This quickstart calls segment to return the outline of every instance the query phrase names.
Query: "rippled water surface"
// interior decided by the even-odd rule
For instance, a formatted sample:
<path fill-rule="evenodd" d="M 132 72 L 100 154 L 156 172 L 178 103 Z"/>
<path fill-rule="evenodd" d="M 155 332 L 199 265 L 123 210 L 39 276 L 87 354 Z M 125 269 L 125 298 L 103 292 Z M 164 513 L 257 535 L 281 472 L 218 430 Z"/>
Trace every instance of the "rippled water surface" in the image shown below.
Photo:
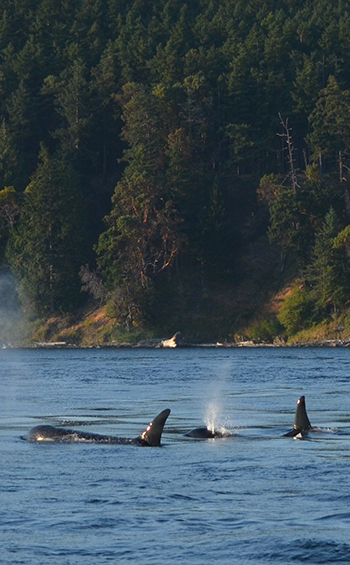
<path fill-rule="evenodd" d="M 0 484 L 0 563 L 23 564 L 75 564 L 134 563 L 142 564 L 283 563 L 296 562 L 323 563 L 350 563 L 350 349 L 202 349 L 176 350 L 0 350 L 1 429 Z M 163 433 L 163 448 L 144 448 L 132 445 L 64 444 L 34 444 L 19 439 L 33 426 L 43 423 L 126 437 L 137 437 L 158 412 L 168 407 L 172 410 Z M 282 436 L 292 428 L 297 398 L 305 393 L 309 418 L 316 430 L 303 442 Z M 184 437 L 187 430 L 213 421 L 232 433 L 232 438 L 200 440 Z"/>

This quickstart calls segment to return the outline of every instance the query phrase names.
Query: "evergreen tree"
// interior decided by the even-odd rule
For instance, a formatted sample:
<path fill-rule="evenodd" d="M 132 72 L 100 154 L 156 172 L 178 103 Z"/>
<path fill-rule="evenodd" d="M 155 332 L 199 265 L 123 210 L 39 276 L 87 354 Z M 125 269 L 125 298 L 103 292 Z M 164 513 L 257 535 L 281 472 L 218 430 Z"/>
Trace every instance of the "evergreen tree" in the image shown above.
<path fill-rule="evenodd" d="M 76 306 L 79 300 L 80 288 L 79 269 L 84 260 L 83 246 L 85 229 L 84 216 L 84 207 L 78 178 L 71 165 L 61 159 L 49 156 L 46 150 L 41 150 L 41 162 L 25 192 L 25 197 L 19 222 L 15 228 L 11 231 L 6 253 L 11 268 L 19 282 L 20 297 L 30 313 L 42 315 L 60 311 L 67 311 Z"/>
<path fill-rule="evenodd" d="M 276 186 L 276 193 L 269 204 L 270 214 L 270 225 L 268 233 L 271 242 L 277 243 L 282 249 L 285 254 L 290 253 L 297 260 L 300 265 L 304 265 L 307 258 L 307 254 L 310 243 L 309 235 L 307 232 L 310 227 L 306 218 L 302 212 L 301 203 L 294 189 Z"/>
<path fill-rule="evenodd" d="M 23 159 L 19 153 L 14 139 L 14 135 L 9 132 L 9 129 L 4 118 L 3 117 L 0 127 L 0 186 L 14 185 L 18 188 L 21 188 L 23 180 Z"/>
<path fill-rule="evenodd" d="M 117 186 L 112 200 L 113 208 L 107 219 L 108 230 L 100 237 L 98 248 L 99 265 L 112 288 L 118 287 L 123 290 L 122 301 L 128 294 L 131 303 L 136 304 L 135 311 L 141 312 L 142 293 L 147 293 L 158 275 L 171 266 L 181 246 L 182 238 L 179 229 L 180 222 L 168 192 L 165 173 L 165 152 L 166 140 L 162 117 L 162 101 L 142 86 L 137 84 L 129 84 L 124 87 L 121 100 L 125 125 L 123 132 L 124 139 L 128 142 L 128 148 L 125 152 L 125 158 L 128 164 L 123 177 Z M 129 316 L 130 308 L 127 303 L 125 317 Z"/>
<path fill-rule="evenodd" d="M 37 150 L 37 146 L 33 153 L 33 147 L 30 147 L 31 129 L 30 107 L 31 103 L 30 94 L 25 86 L 22 80 L 17 89 L 11 95 L 6 105 L 8 119 L 6 127 L 3 119 L 2 135 L 7 135 L 9 142 L 8 150 L 11 158 L 16 160 L 15 167 L 15 171 L 11 171 L 9 168 L 10 163 L 7 164 L 6 176 L 11 175 L 12 177 L 11 184 L 15 184 L 23 190 L 27 176 L 33 165 L 33 154 Z"/>
<path fill-rule="evenodd" d="M 21 209 L 19 196 L 14 187 L 6 187 L 0 191 L 0 255 L 1 261 L 3 261 L 4 252 L 8 239 L 10 231 L 13 229 L 20 214 Z"/>
<path fill-rule="evenodd" d="M 305 277 L 307 282 L 311 289 L 310 293 L 316 305 L 317 309 L 325 310 L 331 313 L 336 312 L 339 308 L 347 303 L 350 287 L 350 265 L 343 248 L 338 248 L 334 245 L 335 239 L 339 232 L 339 221 L 333 208 L 331 208 L 325 217 L 324 223 L 316 235 L 315 244 L 310 264 L 305 271 Z"/>
<path fill-rule="evenodd" d="M 94 109 L 92 118 L 96 135 L 89 139 L 89 143 L 93 150 L 95 155 L 99 153 L 102 172 L 104 180 L 110 171 L 114 171 L 117 165 L 117 158 L 119 154 L 121 143 L 119 139 L 120 131 L 120 107 L 116 101 L 116 95 L 120 89 L 120 75 L 119 62 L 116 55 L 114 46 L 111 42 L 104 52 L 97 66 L 92 69 L 92 76 L 91 89 L 94 105 Z"/>
<path fill-rule="evenodd" d="M 271 219 L 269 236 L 305 268 L 316 240 L 310 275 L 312 292 L 319 288 L 320 256 L 327 257 L 327 245 L 322 252 L 320 231 L 330 206 L 345 225 L 349 221 L 350 199 L 346 188 L 350 163 L 350 46 L 350 1 L 250 0 L 206 0 L 184 3 L 179 0 L 130 0 L 81 0 L 76 3 L 63 0 L 3 0 L 0 21 L 0 204 L 2 246 L 11 232 L 7 253 L 36 311 L 67 307 L 62 300 L 66 266 L 58 257 L 71 255 L 76 273 L 80 246 L 76 227 L 82 222 L 75 203 L 85 206 L 79 193 L 82 186 L 89 211 L 89 253 L 103 228 L 101 218 L 107 213 L 107 230 L 99 237 L 98 262 L 128 321 L 156 309 L 157 291 L 185 275 L 209 280 L 209 275 L 231 270 L 237 246 L 236 231 L 262 233 L 266 226 L 266 214 L 259 225 L 255 205 L 255 188 L 260 175 L 278 175 L 280 180 L 265 186 Z M 293 129 L 294 153 L 287 161 L 286 144 L 281 142 L 279 114 Z M 347 294 L 329 292 L 322 304 L 340 304 Z M 347 286 L 334 251 L 334 277 L 338 277 L 339 289 Z M 64 250 L 62 230 L 70 233 L 76 252 Z M 45 143 L 53 157 L 43 155 L 38 165 L 39 144 Z M 289 185 L 287 167 L 292 161 L 294 174 Z M 304 286 L 301 299 L 311 298 Z M 19 203 L 24 207 L 17 224 Z M 71 196 L 72 215 L 67 211 Z M 317 159 L 321 165 L 317 180 Z M 116 184 L 112 204 L 109 199 Z"/>
<path fill-rule="evenodd" d="M 88 97 L 88 92 L 86 75 L 87 71 L 83 60 L 78 58 L 69 67 L 63 71 L 58 79 L 51 75 L 46 77 L 42 91 L 45 94 L 52 94 L 54 97 L 54 104 L 58 113 L 61 118 L 61 124 L 53 133 L 53 137 L 59 140 L 59 149 L 66 159 L 70 159 L 83 169 L 89 164 L 85 150 L 85 145 L 89 123 L 91 118 L 91 112 Z"/>
<path fill-rule="evenodd" d="M 341 90 L 335 78 L 330 76 L 328 82 L 327 87 L 321 91 L 317 102 L 314 109 L 309 118 L 312 129 L 309 139 L 316 158 L 322 159 L 322 155 L 330 157 L 330 156 L 338 156 L 340 182 L 344 181 L 344 155 L 350 151 L 350 135 L 348 125 L 350 121 L 350 91 L 346 90 Z"/>

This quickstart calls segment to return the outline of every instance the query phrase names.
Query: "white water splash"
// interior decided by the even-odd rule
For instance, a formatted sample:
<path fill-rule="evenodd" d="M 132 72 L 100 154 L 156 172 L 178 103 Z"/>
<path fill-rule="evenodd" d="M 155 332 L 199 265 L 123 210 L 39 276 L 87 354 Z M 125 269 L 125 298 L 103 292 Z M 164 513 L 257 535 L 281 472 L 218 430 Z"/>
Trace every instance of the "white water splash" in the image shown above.
<path fill-rule="evenodd" d="M 207 427 L 211 432 L 218 432 L 224 436 L 228 436 L 233 434 L 230 432 L 220 419 L 222 416 L 222 412 L 220 404 L 216 401 L 212 401 L 207 407 L 205 418 L 204 420 Z"/>
<path fill-rule="evenodd" d="M 221 412 L 219 404 L 215 401 L 210 403 L 207 407 L 205 418 L 205 422 L 207 427 L 210 431 L 214 432 L 215 429 L 217 429 L 218 415 Z"/>
<path fill-rule="evenodd" d="M 209 392 L 208 397 L 210 399 L 205 407 L 205 414 L 204 421 L 208 429 L 212 432 L 219 432 L 223 435 L 231 435 L 231 433 L 224 424 L 223 420 L 232 420 L 229 414 L 224 415 L 224 408 L 223 410 L 221 399 L 224 398 L 226 387 L 226 381 L 230 374 L 230 370 L 231 366 L 229 361 L 221 367 L 220 376 L 215 381 L 214 388 Z"/>

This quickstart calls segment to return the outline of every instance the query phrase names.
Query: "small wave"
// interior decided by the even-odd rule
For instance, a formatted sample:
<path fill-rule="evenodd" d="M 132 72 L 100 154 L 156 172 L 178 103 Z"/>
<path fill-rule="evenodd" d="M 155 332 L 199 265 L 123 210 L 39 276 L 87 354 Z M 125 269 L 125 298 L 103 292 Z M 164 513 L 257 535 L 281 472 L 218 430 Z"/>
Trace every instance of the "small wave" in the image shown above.
<path fill-rule="evenodd" d="M 102 505 L 110 503 L 108 499 L 104 499 L 92 498 L 85 501 L 86 504 Z"/>
<path fill-rule="evenodd" d="M 186 495 L 176 493 L 172 495 L 168 498 L 175 500 L 179 500 L 192 501 L 196 500 L 193 497 Z"/>
<path fill-rule="evenodd" d="M 312 539 L 306 540 L 295 540 L 287 544 L 282 545 L 280 548 L 273 551 L 267 551 L 259 557 L 263 562 L 267 560 L 285 563 L 293 561 L 293 562 L 314 563 L 319 565 L 323 564 L 338 563 L 349 563 L 350 559 L 350 545 L 343 543 L 338 543 L 331 541 L 327 541 Z"/>
<path fill-rule="evenodd" d="M 350 519 L 350 512 L 346 512 L 344 513 L 336 513 L 328 515 L 323 516 L 318 518 L 317 520 L 320 521 L 336 520 L 349 521 Z"/>
<path fill-rule="evenodd" d="M 312 432 L 323 433 L 327 433 L 334 434 L 338 433 L 339 429 L 336 427 L 313 427 L 312 430 Z"/>

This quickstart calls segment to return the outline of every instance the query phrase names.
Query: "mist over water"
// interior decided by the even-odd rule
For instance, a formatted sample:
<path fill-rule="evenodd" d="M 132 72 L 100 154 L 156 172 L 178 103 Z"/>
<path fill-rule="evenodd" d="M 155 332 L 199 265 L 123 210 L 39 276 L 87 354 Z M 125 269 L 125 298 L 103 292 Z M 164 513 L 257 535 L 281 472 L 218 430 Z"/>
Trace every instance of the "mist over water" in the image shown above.
<path fill-rule="evenodd" d="M 350 475 L 350 349 L 256 349 L 208 350 L 0 350 L 0 394 L 3 402 L 0 417 L 0 494 L 1 498 L 0 525 L 1 563 L 36 565 L 103 565 L 109 563 L 138 563 L 152 565 L 189 563 L 194 565 L 263 563 L 350 563 L 349 527 Z M 19 439 L 35 425 L 48 424 L 135 439 L 160 410 L 168 407 L 172 410 L 164 429 L 162 448 L 143 448 L 135 446 L 80 444 L 71 445 L 30 443 Z M 304 393 L 308 415 L 316 431 L 301 442 L 282 435 L 292 429 L 297 400 Z M 185 431 L 202 424 L 208 418 L 217 427 L 223 423 L 233 435 L 224 439 L 197 440 L 183 436 Z"/>
<path fill-rule="evenodd" d="M 217 401 L 212 401 L 208 406 L 206 411 L 205 422 L 208 429 L 213 432 L 217 429 L 220 424 L 218 422 L 219 415 L 221 415 L 221 410 L 218 401 L 216 400 Z"/>
<path fill-rule="evenodd" d="M 211 382 L 208 383 L 204 404 L 204 423 L 211 432 L 218 431 L 224 434 L 229 433 L 227 426 L 233 426 L 233 414 L 227 414 L 225 410 L 225 392 L 227 388 L 227 383 L 230 379 L 230 364 L 226 361 L 216 368 Z"/>
<path fill-rule="evenodd" d="M 16 288 L 16 282 L 15 278 L 10 271 L 1 268 L 0 273 L 0 347 L 10 347 L 17 344 L 24 337 L 25 333 L 24 317 L 17 293 Z"/>

